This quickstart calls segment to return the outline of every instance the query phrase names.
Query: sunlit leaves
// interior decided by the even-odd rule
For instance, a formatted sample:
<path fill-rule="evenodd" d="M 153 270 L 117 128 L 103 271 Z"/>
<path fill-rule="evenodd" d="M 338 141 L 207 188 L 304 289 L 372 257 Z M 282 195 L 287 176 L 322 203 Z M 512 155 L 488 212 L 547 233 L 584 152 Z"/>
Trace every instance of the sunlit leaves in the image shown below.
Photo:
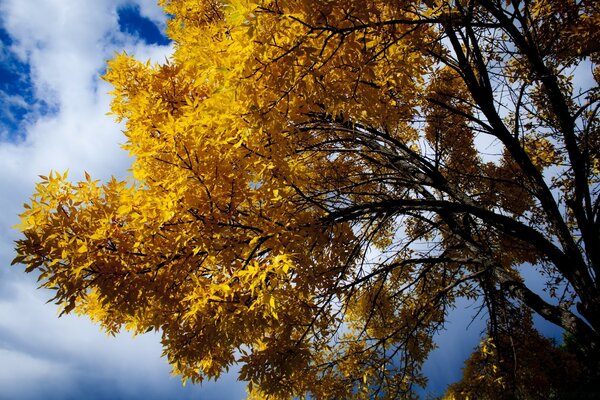
<path fill-rule="evenodd" d="M 457 297 L 485 303 L 492 320 L 499 295 L 526 303 L 529 298 L 517 269 L 522 263 L 540 264 L 549 275 L 562 275 L 580 297 L 590 287 L 597 214 L 598 151 L 597 87 L 578 95 L 565 69 L 588 57 L 596 64 L 592 33 L 583 34 L 577 25 L 592 26 L 598 14 L 592 6 L 570 2 L 324 1 L 162 0 L 176 53 L 160 65 L 141 62 L 123 52 L 110 61 L 104 78 L 114 87 L 111 113 L 126 124 L 124 149 L 132 156 L 131 178 L 101 184 L 86 173 L 83 182 L 71 183 L 64 174 L 43 175 L 22 215 L 16 261 L 39 273 L 42 286 L 56 290 L 54 300 L 66 311 L 87 315 L 112 335 L 123 328 L 138 333 L 161 331 L 165 357 L 184 380 L 216 379 L 234 364 L 240 364 L 239 378 L 249 382 L 249 398 L 411 398 L 414 386 L 427 383 L 419 370 Z M 497 386 L 493 346 L 486 342 L 476 352 Z M 545 304 L 538 312 L 567 312 L 566 308 Z M 570 330 L 567 320 L 550 315 L 543 315 Z M 579 34 L 583 39 L 580 47 L 571 47 Z M 581 232 L 589 257 L 577 237 Z"/>

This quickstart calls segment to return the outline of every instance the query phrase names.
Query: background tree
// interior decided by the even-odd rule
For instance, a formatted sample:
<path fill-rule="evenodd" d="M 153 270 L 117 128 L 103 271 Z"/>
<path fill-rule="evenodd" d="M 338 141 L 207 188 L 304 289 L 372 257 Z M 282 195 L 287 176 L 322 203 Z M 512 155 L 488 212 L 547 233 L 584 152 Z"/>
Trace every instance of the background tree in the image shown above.
<path fill-rule="evenodd" d="M 575 355 L 557 346 L 552 341 L 541 336 L 533 327 L 531 317 L 526 309 L 512 309 L 505 316 L 505 321 L 502 325 L 501 332 L 496 332 L 497 342 L 488 337 L 482 341 L 465 364 L 461 381 L 450 385 L 443 399 L 531 399 L 565 399 L 586 398 L 584 394 L 594 390 L 579 379 L 582 369 Z"/>
<path fill-rule="evenodd" d="M 569 331 L 593 358 L 600 339 L 600 237 L 598 92 L 599 7 L 595 1 L 525 0 L 329 1 L 163 0 L 176 50 L 170 62 L 152 67 L 123 54 L 110 61 L 106 79 L 114 85 L 112 110 L 119 120 L 126 120 L 126 149 L 134 158 L 131 181 L 99 183 L 86 174 L 86 181 L 73 184 L 57 172 L 43 178 L 22 216 L 16 261 L 41 274 L 42 285 L 56 290 L 54 299 L 63 309 L 88 315 L 112 333 L 124 327 L 135 332 L 161 330 L 164 352 L 175 372 L 194 381 L 217 377 L 232 364 L 241 364 L 240 378 L 249 382 L 250 397 L 287 398 L 309 394 L 316 398 L 406 398 L 427 381 L 419 370 L 457 297 L 465 297 L 486 307 L 492 341 L 499 344 L 504 310 L 521 305 Z M 543 300 L 520 275 L 530 269 L 546 275 L 552 302 Z M 584 84 L 573 85 L 574 70 L 586 77 Z"/>

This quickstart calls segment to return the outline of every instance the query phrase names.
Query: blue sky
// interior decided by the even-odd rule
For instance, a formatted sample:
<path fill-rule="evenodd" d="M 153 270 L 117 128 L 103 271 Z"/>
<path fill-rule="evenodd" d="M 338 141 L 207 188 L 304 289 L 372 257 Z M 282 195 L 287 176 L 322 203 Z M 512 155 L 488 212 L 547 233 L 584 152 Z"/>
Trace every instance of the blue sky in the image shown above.
<path fill-rule="evenodd" d="M 170 376 L 170 367 L 161 354 L 160 337 L 154 333 L 133 338 L 127 333 L 109 338 L 87 319 L 70 316 L 58 318 L 55 305 L 46 303 L 51 293 L 37 289 L 36 276 L 24 274 L 21 266 L 9 267 L 17 232 L 12 228 L 18 221 L 17 214 L 32 192 L 38 174 L 46 174 L 52 169 L 62 171 L 69 169 L 72 179 L 79 179 L 85 171 L 101 179 L 125 175 L 130 161 L 118 145 L 124 141 L 120 127 L 106 114 L 109 108 L 109 86 L 98 78 L 116 51 L 126 51 L 144 60 L 163 61 L 172 51 L 172 45 L 163 35 L 166 16 L 151 0 L 0 0 L 0 191 L 0 383 L 0 400 L 51 399 L 236 399 L 244 397 L 245 390 L 233 374 L 225 377 L 222 382 L 183 387 L 179 378 Z"/>
<path fill-rule="evenodd" d="M 33 84 L 30 77 L 31 73 L 29 64 L 20 59 L 11 49 L 15 44 L 10 34 L 0 25 L 0 139 L 11 140 L 15 140 L 23 135 L 21 127 L 23 123 L 27 120 L 29 115 L 36 114 L 46 114 L 51 111 L 47 103 L 40 99 L 36 99 L 33 93 Z"/>
<path fill-rule="evenodd" d="M 13 257 L 13 243 L 18 233 L 12 228 L 18 221 L 17 215 L 31 193 L 38 175 L 69 169 L 72 179 L 79 179 L 85 171 L 100 179 L 125 176 L 130 161 L 118 145 L 124 141 L 122 127 L 106 115 L 110 99 L 107 93 L 110 89 L 99 77 L 114 52 L 124 50 L 140 59 L 161 62 L 172 53 L 172 44 L 163 36 L 166 15 L 150 0 L 0 0 L 0 190 L 0 352 L 0 400 L 11 399 L 239 399 L 244 397 L 244 385 L 236 381 L 235 374 L 225 375 L 219 382 L 182 387 L 180 380 L 169 375 L 169 367 L 161 353 L 158 335 L 148 334 L 133 338 L 127 333 L 109 338 L 87 319 L 68 316 L 59 319 L 54 305 L 45 303 L 51 294 L 37 289 L 36 277 L 24 274 L 21 266 L 7 267 Z M 454 312 L 447 330 L 439 337 L 440 349 L 433 352 L 424 369 L 431 382 L 430 390 L 439 394 L 447 384 L 460 378 L 463 361 L 477 343 L 484 324 L 476 319 L 467 330 L 475 311 L 461 303 Z"/>

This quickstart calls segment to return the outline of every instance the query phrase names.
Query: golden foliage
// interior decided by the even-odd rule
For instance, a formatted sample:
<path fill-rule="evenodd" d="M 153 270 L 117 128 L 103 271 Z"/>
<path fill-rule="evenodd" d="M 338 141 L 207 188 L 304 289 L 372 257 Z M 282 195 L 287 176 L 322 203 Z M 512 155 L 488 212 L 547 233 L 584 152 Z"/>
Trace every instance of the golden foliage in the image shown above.
<path fill-rule="evenodd" d="M 586 137 L 573 145 L 563 117 L 547 94 L 554 82 L 534 68 L 548 60 L 551 72 L 576 64 L 588 55 L 597 63 L 594 34 L 580 29 L 598 21 L 598 7 L 558 1 L 512 2 L 422 1 L 160 0 L 170 18 L 167 32 L 175 42 L 175 54 L 161 66 L 141 62 L 123 52 L 110 61 L 105 78 L 113 87 L 112 113 L 126 124 L 124 149 L 133 157 L 131 180 L 101 183 L 89 177 L 75 184 L 56 171 L 41 179 L 21 218 L 17 261 L 40 273 L 42 286 L 56 290 L 54 299 L 66 314 L 74 310 L 91 318 L 112 334 L 124 328 L 134 332 L 161 331 L 165 356 L 183 380 L 215 379 L 235 363 L 241 364 L 240 379 L 249 382 L 249 398 L 411 398 L 413 385 L 426 385 L 420 369 L 456 297 L 482 298 L 495 286 L 527 301 L 516 265 L 541 262 L 549 274 L 561 273 L 578 294 L 590 285 L 583 273 L 569 273 L 577 248 L 573 236 L 585 221 L 575 207 L 566 224 L 543 174 L 563 163 L 573 163 L 573 153 L 586 154 L 586 166 L 567 168 L 553 189 L 567 198 L 598 178 L 598 135 L 594 91 L 577 115 Z M 535 28 L 534 45 L 519 42 L 506 15 L 523 8 Z M 499 159 L 491 159 L 477 142 L 483 134 L 501 148 Z M 544 30 L 546 26 L 569 28 L 556 39 Z M 566 97 L 573 93 L 566 78 L 557 86 Z M 569 46 L 582 36 L 581 48 L 573 52 Z M 491 345 L 482 345 L 478 352 L 485 358 Z M 585 174 L 575 185 L 570 176 Z"/>

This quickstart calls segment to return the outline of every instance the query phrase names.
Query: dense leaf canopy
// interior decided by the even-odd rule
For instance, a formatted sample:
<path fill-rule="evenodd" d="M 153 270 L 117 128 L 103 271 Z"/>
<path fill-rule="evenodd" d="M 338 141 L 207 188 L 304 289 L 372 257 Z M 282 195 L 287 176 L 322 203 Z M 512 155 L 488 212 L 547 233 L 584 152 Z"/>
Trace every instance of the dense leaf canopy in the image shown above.
<path fill-rule="evenodd" d="M 161 331 L 164 351 L 176 374 L 193 381 L 215 377 L 237 363 L 241 379 L 249 382 L 249 397 L 393 398 L 413 396 L 414 386 L 427 383 L 419 370 L 457 297 L 464 297 L 483 307 L 489 319 L 489 337 L 500 348 L 509 326 L 523 320 L 522 306 L 575 334 L 584 348 L 594 352 L 600 343 L 600 206 L 599 55 L 600 13 L 598 2 L 582 0 L 348 0 L 161 0 L 170 18 L 167 34 L 175 41 L 175 55 L 162 65 L 149 65 L 123 53 L 110 61 L 105 79 L 114 86 L 112 113 L 126 124 L 126 149 L 133 158 L 130 180 L 101 183 L 89 177 L 75 184 L 56 171 L 43 178 L 22 215 L 16 261 L 41 274 L 42 285 L 56 290 L 54 298 L 66 312 L 84 313 L 113 334 L 123 327 L 134 332 Z M 547 278 L 550 303 L 527 286 L 520 273 L 533 269 Z M 586 81 L 574 85 L 574 72 Z"/>

